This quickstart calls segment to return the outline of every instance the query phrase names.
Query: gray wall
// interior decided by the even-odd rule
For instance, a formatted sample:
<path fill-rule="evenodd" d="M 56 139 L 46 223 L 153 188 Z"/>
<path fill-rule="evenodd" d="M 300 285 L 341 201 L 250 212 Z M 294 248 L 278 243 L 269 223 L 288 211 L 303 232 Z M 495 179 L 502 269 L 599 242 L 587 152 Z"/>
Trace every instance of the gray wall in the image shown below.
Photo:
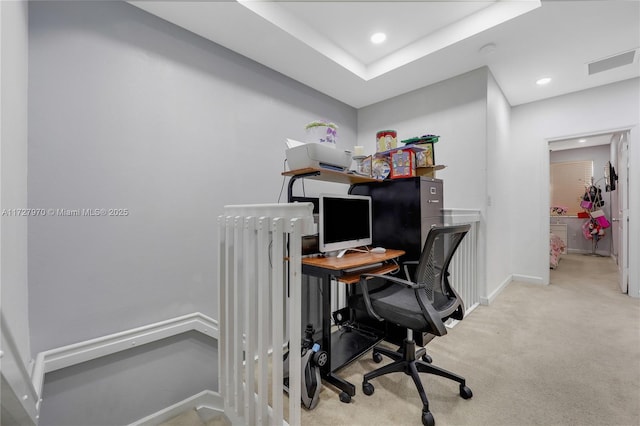
<path fill-rule="evenodd" d="M 492 74 L 489 72 L 487 92 L 487 206 L 486 222 L 487 292 L 487 297 L 493 297 L 502 284 L 510 279 L 511 274 L 515 273 L 511 259 L 511 248 L 504 242 L 509 241 L 511 233 L 516 232 L 517 220 L 514 215 L 517 211 L 511 200 L 510 194 L 515 188 L 510 178 L 513 165 L 510 159 L 510 151 L 512 144 L 510 132 L 511 107 Z"/>
<path fill-rule="evenodd" d="M 83 217 L 52 215 L 29 219 L 29 302 L 33 353 L 199 311 L 217 319 L 216 296 L 217 218 L 225 204 L 277 202 L 281 188 L 285 137 L 304 139 L 304 124 L 318 118 L 328 118 L 340 125 L 338 148 L 355 145 L 356 110 L 221 47 L 122 2 L 32 2 L 29 9 L 29 207 L 49 209 L 128 209 L 128 216 Z M 97 385 L 106 379 L 107 370 L 84 367 L 62 386 L 55 386 L 52 375 L 46 375 L 42 424 L 55 424 L 59 411 L 80 401 L 87 403 L 64 419 L 67 424 L 88 424 L 93 415 L 101 419 L 112 407 L 96 400 L 91 404 L 82 385 L 86 381 Z M 137 372 L 140 364 L 125 352 L 118 366 L 129 373 L 117 375 L 101 398 L 111 398 L 119 391 L 141 405 L 119 407 L 125 417 L 154 412 L 158 407 L 129 389 L 132 382 L 144 381 L 151 371 Z M 172 388 L 171 398 L 162 399 L 162 407 L 215 386 L 215 370 L 195 384 L 173 372 L 175 359 L 162 359 L 153 371 L 166 373 L 164 386 Z M 187 364 L 193 354 L 188 351 L 180 356 Z"/>
<path fill-rule="evenodd" d="M 434 148 L 436 164 L 446 165 L 445 169 L 436 173 L 437 177 L 444 180 L 444 207 L 451 209 L 475 209 L 481 211 L 482 221 L 479 232 L 479 240 L 484 247 L 479 256 L 487 256 L 479 261 L 480 275 L 480 296 L 485 302 L 514 272 L 510 258 L 511 248 L 503 241 L 508 241 L 513 225 L 511 221 L 512 205 L 509 195 L 513 189 L 510 177 L 512 165 L 509 158 L 512 141 L 510 137 L 510 127 L 511 107 L 488 68 L 484 67 L 424 88 L 358 110 L 358 143 L 373 152 L 376 131 L 387 128 L 398 130 L 398 139 L 405 139 L 427 133 L 439 135 L 440 139 Z"/>
<path fill-rule="evenodd" d="M 355 110 L 214 44 L 126 4 L 115 2 L 32 3 L 30 10 L 30 89 L 29 206 L 36 208 L 127 208 L 127 217 L 36 217 L 29 222 L 31 315 L 34 352 L 198 311 L 215 318 L 216 219 L 225 204 L 276 202 L 281 188 L 285 137 L 304 138 L 304 124 L 316 117 L 329 117 L 339 124 L 341 143 L 355 139 Z"/>
<path fill-rule="evenodd" d="M 375 104 L 358 110 L 358 144 L 364 146 L 367 153 L 375 153 L 375 142 L 377 130 L 394 129 L 398 131 L 398 141 L 428 133 L 440 135 L 440 141 L 434 145 L 435 163 L 446 165 L 446 169 L 437 172 L 437 177 L 444 180 L 445 189 L 444 204 L 446 208 L 460 208 L 483 209 L 486 201 L 487 79 L 488 69 L 481 68 L 427 87 L 422 88 Z"/>
<path fill-rule="evenodd" d="M 0 197 L 0 209 L 2 213 L 0 220 L 0 301 L 2 344 L 0 407 L 0 424 L 31 424 L 36 420 L 29 417 L 35 413 L 35 402 L 32 397 L 24 401 L 25 390 L 30 388 L 28 374 L 31 356 L 29 339 L 28 298 L 27 216 L 15 215 L 27 208 L 27 141 L 28 119 L 27 115 L 28 47 L 28 7 L 26 1 L 0 2 Z"/>
<path fill-rule="evenodd" d="M 520 229 L 512 234 L 511 240 L 512 256 L 514 270 L 521 274 L 540 278 L 543 283 L 549 283 L 549 243 L 548 239 L 549 219 L 549 158 L 548 141 L 579 135 L 599 134 L 617 129 L 631 129 L 630 154 L 631 170 L 638 170 L 637 174 L 630 176 L 630 188 L 640 188 L 640 149 L 634 151 L 632 146 L 639 146 L 637 132 L 640 113 L 640 79 L 636 78 L 625 81 L 513 107 L 511 113 L 511 134 L 513 143 L 510 157 L 513 164 L 511 179 L 515 189 L 510 195 L 511 201 L 519 209 L 517 213 Z M 640 224 L 632 221 L 630 225 L 630 259 L 640 258 L 638 245 L 633 241 L 640 241 Z M 630 217 L 637 217 L 640 210 L 640 191 L 630 191 Z M 639 282 L 636 267 L 630 264 L 630 284 Z M 638 298 L 640 292 L 637 287 L 629 293 Z"/>
<path fill-rule="evenodd" d="M 578 161 L 593 161 L 594 167 L 594 182 L 601 188 L 603 198 L 605 205 L 601 208 L 611 223 L 611 210 L 610 193 L 605 191 L 605 185 L 604 180 L 600 180 L 604 175 L 604 166 L 607 165 L 610 157 L 610 148 L 608 144 L 599 146 L 557 151 L 550 152 L 550 163 Z M 582 233 L 581 226 L 585 220 L 574 217 L 561 217 L 551 216 L 550 223 L 567 223 L 567 247 L 570 252 L 590 252 L 595 248 L 592 244 L 592 241 L 585 238 Z M 607 256 L 611 254 L 612 230 L 610 228 L 605 231 L 605 237 L 600 239 L 596 252 Z"/>
<path fill-rule="evenodd" d="M 94 361 L 80 364 L 47 374 L 43 397 L 42 413 L 39 425 L 78 426 L 100 426 L 128 424 L 165 408 L 185 398 L 196 394 L 206 389 L 216 391 L 218 387 L 217 373 L 218 351 L 214 340 L 197 332 L 193 331 L 101 358 Z"/>
<path fill-rule="evenodd" d="M 28 40 L 28 11 L 27 2 L 0 2 L 1 77 L 0 84 L 1 103 L 0 112 L 0 174 L 0 210 L 25 209 L 27 205 L 27 131 L 28 127 L 27 112 Z M 15 216 L 9 212 L 1 216 L 0 223 L 0 277 L 2 301 L 1 310 L 19 349 L 18 357 L 28 366 L 31 357 L 29 339 L 28 305 L 27 216 Z"/>
<path fill-rule="evenodd" d="M 436 177 L 444 180 L 444 209 L 469 209 L 480 210 L 483 217 L 479 233 L 479 241 L 486 245 L 488 157 L 488 85 L 489 71 L 484 67 L 449 79 L 378 103 L 358 110 L 358 140 L 368 153 L 375 152 L 376 132 L 383 129 L 395 129 L 398 133 L 398 141 L 425 134 L 439 134 L 440 138 L 434 147 L 435 163 L 447 166 L 436 173 Z M 485 297 L 505 278 L 490 282 L 486 281 L 485 261 L 478 262 L 480 270 L 479 291 L 481 297 Z M 492 133 L 497 135 L 497 120 L 491 120 Z M 484 256 L 485 250 L 479 255 Z"/>

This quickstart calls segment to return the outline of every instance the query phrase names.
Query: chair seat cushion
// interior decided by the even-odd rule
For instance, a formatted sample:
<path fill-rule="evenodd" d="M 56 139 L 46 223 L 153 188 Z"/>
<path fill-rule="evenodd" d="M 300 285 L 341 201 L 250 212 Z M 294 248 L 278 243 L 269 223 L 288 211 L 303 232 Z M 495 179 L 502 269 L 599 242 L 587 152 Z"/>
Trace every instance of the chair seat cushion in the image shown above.
<path fill-rule="evenodd" d="M 419 331 L 424 331 L 428 332 L 433 331 L 424 317 L 413 289 L 397 285 L 390 286 L 370 294 L 372 306 L 375 312 L 384 319 L 397 325 Z M 442 309 L 445 310 L 454 303 L 456 299 L 450 300 L 436 292 L 436 305 L 439 305 L 438 310 Z M 350 301 L 353 308 L 366 310 L 363 298 L 361 295 Z"/>

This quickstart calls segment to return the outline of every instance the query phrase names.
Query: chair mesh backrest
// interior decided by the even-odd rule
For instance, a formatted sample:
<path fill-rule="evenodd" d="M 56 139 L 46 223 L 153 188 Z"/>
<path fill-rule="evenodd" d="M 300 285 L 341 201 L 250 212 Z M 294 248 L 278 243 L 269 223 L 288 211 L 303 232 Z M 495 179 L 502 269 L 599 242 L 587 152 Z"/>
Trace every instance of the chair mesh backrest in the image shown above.
<path fill-rule="evenodd" d="M 435 248 L 434 244 L 429 250 L 427 259 L 425 259 L 426 263 L 426 267 L 418 270 L 418 275 L 415 280 L 420 284 L 425 284 L 424 290 L 423 290 L 427 298 L 430 302 L 434 302 L 434 290 L 435 284 L 438 280 L 438 272 L 435 266 L 434 256 Z"/>
<path fill-rule="evenodd" d="M 450 297 L 452 292 L 449 287 L 449 282 L 446 278 L 449 265 L 454 254 L 461 241 L 469 229 L 469 225 L 433 227 L 427 237 L 416 272 L 415 281 L 419 284 L 423 286 L 423 291 L 428 301 L 432 304 L 442 295 L 446 298 Z"/>

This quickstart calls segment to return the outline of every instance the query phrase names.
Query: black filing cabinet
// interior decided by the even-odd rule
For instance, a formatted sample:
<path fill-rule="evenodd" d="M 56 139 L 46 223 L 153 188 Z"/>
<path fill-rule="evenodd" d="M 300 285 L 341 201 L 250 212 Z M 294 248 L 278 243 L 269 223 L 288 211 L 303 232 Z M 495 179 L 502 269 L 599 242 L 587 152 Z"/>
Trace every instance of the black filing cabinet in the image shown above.
<path fill-rule="evenodd" d="M 371 183 L 356 184 L 351 186 L 350 193 L 356 195 L 367 195 L 372 197 L 373 219 L 373 245 L 378 246 L 405 250 L 406 254 L 403 260 L 417 260 L 422 249 L 422 246 L 431 227 L 443 224 L 443 180 L 423 177 L 416 177 Z"/>
<path fill-rule="evenodd" d="M 431 227 L 443 224 L 443 180 L 425 177 L 415 177 L 352 185 L 349 192 L 355 195 L 367 195 L 372 197 L 373 220 L 372 227 L 373 246 L 405 250 L 406 254 L 401 260 L 418 260 L 426 237 Z M 406 336 L 406 331 L 388 323 L 385 332 L 389 340 L 398 343 Z M 432 337 L 426 333 L 413 333 L 417 344 L 422 345 L 426 344 Z"/>

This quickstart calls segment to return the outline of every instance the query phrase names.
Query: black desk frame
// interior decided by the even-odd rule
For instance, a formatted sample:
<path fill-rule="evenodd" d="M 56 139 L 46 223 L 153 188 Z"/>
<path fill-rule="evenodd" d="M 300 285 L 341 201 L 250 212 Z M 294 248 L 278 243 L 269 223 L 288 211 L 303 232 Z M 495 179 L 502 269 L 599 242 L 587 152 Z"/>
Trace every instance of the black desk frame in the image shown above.
<path fill-rule="evenodd" d="M 343 391 L 339 398 L 344 402 L 350 402 L 350 397 L 356 395 L 356 389 L 354 385 L 334 373 L 355 360 L 382 340 L 382 336 L 373 336 L 365 335 L 357 331 L 348 330 L 336 332 L 331 331 L 331 280 L 343 276 L 343 271 L 303 264 L 302 269 L 303 274 L 320 278 L 322 293 L 322 327 L 321 348 L 329 354 L 328 362 L 321 369 L 321 375 L 324 380 Z"/>
<path fill-rule="evenodd" d="M 331 326 L 331 281 L 345 274 L 344 270 L 338 270 L 312 265 L 302 264 L 302 274 L 320 278 L 322 293 L 322 331 L 321 346 L 329 355 L 329 361 L 321 368 L 322 378 L 329 383 L 342 390 L 339 398 L 344 402 L 349 402 L 352 396 L 356 394 L 355 386 L 333 373 L 339 369 L 345 366 L 360 356 L 380 341 L 383 337 L 363 335 L 357 332 L 332 333 Z M 337 183 L 351 184 L 370 182 L 377 182 L 376 179 L 361 176 L 353 174 L 323 169 L 306 168 L 282 173 L 282 175 L 291 177 L 288 184 L 288 202 L 301 201 L 313 201 L 309 197 L 293 197 L 293 186 L 298 179 L 313 179 Z M 343 346 L 348 346 L 351 351 L 343 350 Z M 313 207 L 318 208 L 317 198 Z M 340 338 L 345 337 L 344 341 Z"/>

